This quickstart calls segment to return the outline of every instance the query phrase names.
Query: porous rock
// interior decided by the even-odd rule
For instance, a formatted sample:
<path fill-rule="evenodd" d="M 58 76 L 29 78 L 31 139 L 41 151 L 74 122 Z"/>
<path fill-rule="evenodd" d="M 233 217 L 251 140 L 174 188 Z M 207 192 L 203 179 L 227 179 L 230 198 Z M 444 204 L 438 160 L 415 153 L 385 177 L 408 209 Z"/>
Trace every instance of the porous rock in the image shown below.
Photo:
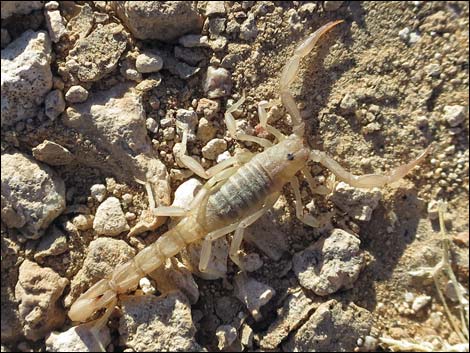
<path fill-rule="evenodd" d="M 339 182 L 330 198 L 339 208 L 355 219 L 362 221 L 369 221 L 375 208 L 377 207 L 382 196 L 381 192 L 378 188 L 368 189 L 355 188 L 350 186 L 347 183 Z"/>
<path fill-rule="evenodd" d="M 42 143 L 32 149 L 33 156 L 38 160 L 53 166 L 64 165 L 71 163 L 73 161 L 74 157 L 71 152 L 62 146 L 54 142 L 45 139 Z"/>
<path fill-rule="evenodd" d="M 291 338 L 283 347 L 283 351 L 308 352 L 316 351 L 319 352 L 335 352 L 333 351 L 353 352 L 357 344 L 358 338 L 363 337 L 369 334 L 372 324 L 372 316 L 370 312 L 352 303 L 346 305 L 333 299 L 321 304 L 305 323 Z"/>
<path fill-rule="evenodd" d="M 293 269 L 301 285 L 305 288 L 312 290 L 315 294 L 323 296 L 331 294 L 342 288 L 346 289 L 352 287 L 364 265 L 364 257 L 359 247 L 361 241 L 354 236 L 340 229 L 334 229 L 330 236 L 319 240 L 304 250 L 294 255 L 293 260 Z"/>
<path fill-rule="evenodd" d="M 112 173 L 117 177 L 134 182 L 134 177 L 140 180 L 149 182 L 152 188 L 157 205 L 170 205 L 170 195 L 169 176 L 165 166 L 152 152 L 152 144 L 147 134 L 145 113 L 140 96 L 132 89 L 130 84 L 115 85 L 111 90 L 97 92 L 86 102 L 69 108 L 64 115 L 64 124 L 75 129 L 86 136 L 89 141 L 96 145 L 97 149 L 108 155 L 106 163 L 96 163 L 108 173 Z"/>
<path fill-rule="evenodd" d="M 119 199 L 113 197 L 109 197 L 102 203 L 101 203 L 96 212 L 95 217 L 93 224 L 93 229 L 99 234 L 103 235 L 114 236 L 119 234 L 125 231 L 130 229 L 127 223 L 127 221 L 121 207 Z"/>
<path fill-rule="evenodd" d="M 97 281 L 110 275 L 117 266 L 131 260 L 135 255 L 135 250 L 124 241 L 111 238 L 102 237 L 92 241 L 88 248 L 86 257 L 84 261 L 83 266 L 71 281 L 71 291 L 65 299 L 65 306 L 69 307 L 76 298 Z"/>
<path fill-rule="evenodd" d="M 256 320 L 260 320 L 261 318 L 260 308 L 264 305 L 275 295 L 276 291 L 271 287 L 252 278 L 247 276 L 246 273 L 240 273 L 235 276 L 234 282 L 235 286 L 235 293 L 237 297 L 244 303 L 252 315 Z"/>
<path fill-rule="evenodd" d="M 197 343 L 194 338 L 196 331 L 192 321 L 191 310 L 188 300 L 180 291 L 174 291 L 160 297 L 151 295 L 145 296 L 131 296 L 123 297 L 121 303 L 123 314 L 119 322 L 120 343 L 136 351 L 199 351 L 202 349 Z"/>
<path fill-rule="evenodd" d="M 2 220 L 8 227 L 17 228 L 27 238 L 36 239 L 40 237 L 44 231 L 54 219 L 62 213 L 65 208 L 65 186 L 63 180 L 49 167 L 34 160 L 28 156 L 19 152 L 4 153 L 1 158 L 1 212 Z"/>
<path fill-rule="evenodd" d="M 105 325 L 99 329 L 98 333 L 92 331 L 93 326 L 88 323 L 74 326 L 63 332 L 53 332 L 47 337 L 45 342 L 47 351 L 50 352 L 95 352 L 102 351 L 102 347 L 107 347 L 110 342 L 111 342 L 110 329 Z"/>
<path fill-rule="evenodd" d="M 290 332 L 298 328 L 306 318 L 308 318 L 317 305 L 310 299 L 306 296 L 302 290 L 299 290 L 292 294 L 291 294 L 285 299 L 283 307 L 278 311 L 278 315 L 275 321 L 270 326 L 260 342 L 261 349 L 274 349 L 279 346 L 282 341 L 288 336 Z"/>
<path fill-rule="evenodd" d="M 198 33 L 202 27 L 203 21 L 202 16 L 198 13 L 195 2 L 185 1 L 115 1 L 110 4 L 117 15 L 129 29 L 137 39 L 155 39 L 167 42 L 173 41 L 187 33 Z"/>
<path fill-rule="evenodd" d="M 23 327 L 23 333 L 26 338 L 35 341 L 41 339 L 52 330 L 62 325 L 65 319 L 65 313 L 59 300 L 65 287 L 68 283 L 67 279 L 61 277 L 50 268 L 42 268 L 35 263 L 25 259 L 19 269 L 19 276 L 17 284 L 15 288 L 15 296 L 19 303 L 19 312 Z"/>
<path fill-rule="evenodd" d="M 27 30 L 18 38 L 1 51 L 1 125 L 10 125 L 16 122 L 36 116 L 40 106 L 46 95 L 52 89 L 52 73 L 50 68 L 51 56 L 51 44 L 48 34 L 44 32 L 35 32 L 31 30 Z"/>
<path fill-rule="evenodd" d="M 126 48 L 127 44 L 127 37 L 124 31 L 124 27 L 114 23 L 110 23 L 97 28 L 86 37 L 80 39 L 75 43 L 74 47 L 69 53 L 66 59 L 67 65 L 72 67 L 71 71 L 72 75 L 76 76 L 81 82 L 92 82 L 100 79 L 115 69 L 119 59 Z"/>

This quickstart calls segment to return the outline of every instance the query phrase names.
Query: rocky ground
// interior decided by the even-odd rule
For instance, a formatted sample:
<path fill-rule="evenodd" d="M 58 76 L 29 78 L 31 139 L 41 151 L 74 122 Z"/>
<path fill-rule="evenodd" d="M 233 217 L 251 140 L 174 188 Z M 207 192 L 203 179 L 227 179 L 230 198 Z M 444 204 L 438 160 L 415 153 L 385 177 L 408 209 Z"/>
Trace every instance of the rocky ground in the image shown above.
<path fill-rule="evenodd" d="M 468 87 L 468 2 L 325 2 L 217 1 L 210 2 L 2 1 L 1 16 L 1 267 L 1 351 L 97 351 L 217 350 L 228 351 L 271 351 L 468 350 L 468 331 L 461 322 L 461 311 L 468 321 L 469 234 Z M 187 205 L 202 181 L 177 160 L 182 134 L 177 121 L 189 125 L 188 153 L 208 168 L 245 149 L 258 153 L 258 146 L 230 139 L 223 118 L 224 111 L 245 92 L 246 102 L 235 114 L 239 131 L 264 136 L 258 127 L 257 102 L 279 98 L 279 74 L 299 42 L 326 22 L 345 20 L 323 37 L 316 49 L 302 61 L 298 77 L 290 87 L 306 124 L 308 145 L 325 152 L 354 174 L 381 173 L 410 161 L 429 145 L 434 145 L 427 159 L 396 184 L 381 189 L 362 190 L 334 180 L 327 169 L 311 163 L 315 194 L 302 178 L 301 192 L 306 212 L 315 217 L 318 227 L 310 228 L 295 218 L 294 195 L 288 186 L 272 210 L 246 230 L 242 261 L 248 271 L 242 274 L 227 256 L 231 235 L 214 242 L 209 275 L 198 272 L 199 244 L 195 244 L 140 281 L 138 289 L 120 297 L 118 308 L 95 336 L 89 325 L 73 326 L 66 314 L 71 304 L 87 289 L 162 235 L 173 224 L 152 218 L 148 211 L 152 197 L 157 205 Z M 269 110 L 269 121 L 285 133 L 290 133 L 290 118 L 280 104 Z M 449 264 L 457 280 L 439 271 L 434 281 L 425 274 L 442 259 L 445 244 L 450 246 Z M 450 242 L 439 231 L 438 200 L 448 201 L 444 221 Z"/>

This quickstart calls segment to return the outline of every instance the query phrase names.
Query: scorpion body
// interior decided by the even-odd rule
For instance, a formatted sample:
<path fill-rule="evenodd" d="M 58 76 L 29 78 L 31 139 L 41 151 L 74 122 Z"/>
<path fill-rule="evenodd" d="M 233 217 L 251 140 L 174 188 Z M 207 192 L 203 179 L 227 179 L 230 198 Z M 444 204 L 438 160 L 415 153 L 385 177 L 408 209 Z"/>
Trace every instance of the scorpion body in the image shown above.
<path fill-rule="evenodd" d="M 300 44 L 284 68 L 280 82 L 280 100 L 290 114 L 293 124 L 293 133 L 289 136 L 285 136 L 275 128 L 267 124 L 266 109 L 273 104 L 264 101 L 259 103 L 260 126 L 275 136 L 277 143 L 254 136 L 238 133 L 232 113 L 243 103 L 244 97 L 230 107 L 225 114 L 225 121 L 230 135 L 236 139 L 258 143 L 266 149 L 262 152 L 255 155 L 248 153 L 228 159 L 206 171 L 192 158 L 186 154 L 187 131 L 183 125 L 178 126 L 183 130 L 182 147 L 178 156 L 179 160 L 198 175 L 209 180 L 196 195 L 194 199 L 187 209 L 172 207 L 159 207 L 152 210 L 155 217 L 166 216 L 180 217 L 179 223 L 158 238 L 156 242 L 141 251 L 130 261 L 116 268 L 111 277 L 100 280 L 74 302 L 68 314 L 72 321 L 86 321 L 98 310 L 105 308 L 106 312 L 95 324 L 95 328 L 105 323 L 117 302 L 117 295 L 136 287 L 140 279 L 163 264 L 165 260 L 174 256 L 190 243 L 203 240 L 199 268 L 203 272 L 207 269 L 211 248 L 211 242 L 220 237 L 235 231 L 229 253 L 231 259 L 243 270 L 243 266 L 239 259 L 239 250 L 243 237 L 244 229 L 264 214 L 276 201 L 283 187 L 289 182 L 293 189 L 296 201 L 296 216 L 307 225 L 315 226 L 315 221 L 312 216 L 303 214 L 303 208 L 296 173 L 302 172 L 312 187 L 312 177 L 306 167 L 309 160 L 320 163 L 332 171 L 338 179 L 343 180 L 356 187 L 379 187 L 399 180 L 425 157 L 429 148 L 411 162 L 395 169 L 386 175 L 371 175 L 356 176 L 349 173 L 323 152 L 311 149 L 305 142 L 303 136 L 304 128 L 299 111 L 288 88 L 298 72 L 300 59 L 308 54 L 322 35 L 342 21 L 328 23 L 319 29 Z"/>

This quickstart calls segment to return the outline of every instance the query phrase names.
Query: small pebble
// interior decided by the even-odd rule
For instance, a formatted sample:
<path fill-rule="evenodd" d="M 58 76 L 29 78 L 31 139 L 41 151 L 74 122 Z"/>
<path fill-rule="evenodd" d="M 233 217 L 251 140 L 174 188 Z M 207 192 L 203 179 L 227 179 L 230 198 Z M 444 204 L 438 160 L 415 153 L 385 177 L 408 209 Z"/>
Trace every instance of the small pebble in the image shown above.
<path fill-rule="evenodd" d="M 147 130 L 148 130 L 152 133 L 156 134 L 158 131 L 158 127 L 159 129 L 158 123 L 155 119 L 151 118 L 147 118 L 146 121 L 146 126 Z"/>
<path fill-rule="evenodd" d="M 65 101 L 62 92 L 59 90 L 51 90 L 47 95 L 45 99 L 45 113 L 49 118 L 53 120 L 62 113 L 65 109 Z"/>
<path fill-rule="evenodd" d="M 157 72 L 161 70 L 163 66 L 163 59 L 159 56 L 153 53 L 143 53 L 139 55 L 138 54 L 136 61 L 136 69 L 141 73 L 146 73 Z"/>
<path fill-rule="evenodd" d="M 452 106 L 444 106 L 444 119 L 448 122 L 451 127 L 455 127 L 462 123 L 465 119 L 466 115 L 466 111 L 464 106 L 459 105 L 456 105 Z"/>
<path fill-rule="evenodd" d="M 88 97 L 88 91 L 84 88 L 81 86 L 77 85 L 75 86 L 71 86 L 67 92 L 65 96 L 65 98 L 68 102 L 73 103 L 80 103 L 86 101 Z"/>
<path fill-rule="evenodd" d="M 227 145 L 226 141 L 222 139 L 217 138 L 209 141 L 202 149 L 202 153 L 204 158 L 211 160 L 215 160 L 219 154 L 223 152 L 227 149 Z"/>
<path fill-rule="evenodd" d="M 343 5 L 344 1 L 324 1 L 323 6 L 325 11 L 335 11 L 337 10 Z"/>
<path fill-rule="evenodd" d="M 106 186 L 102 184 L 95 184 L 90 188 L 91 194 L 91 196 L 97 200 L 98 202 L 102 202 L 105 198 L 107 193 Z"/>
<path fill-rule="evenodd" d="M 431 297 L 426 295 L 423 295 L 416 297 L 412 305 L 412 309 L 415 313 L 422 309 L 423 308 L 431 301 Z"/>

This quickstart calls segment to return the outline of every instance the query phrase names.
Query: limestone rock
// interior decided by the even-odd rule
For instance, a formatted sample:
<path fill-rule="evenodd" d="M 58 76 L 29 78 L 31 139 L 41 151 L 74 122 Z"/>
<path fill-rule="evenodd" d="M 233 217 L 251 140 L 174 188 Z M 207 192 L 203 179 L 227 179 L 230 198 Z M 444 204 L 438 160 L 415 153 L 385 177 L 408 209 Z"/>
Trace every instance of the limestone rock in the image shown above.
<path fill-rule="evenodd" d="M 130 229 L 127 223 L 127 221 L 121 207 L 119 199 L 114 197 L 110 197 L 101 203 L 96 212 L 95 217 L 93 224 L 93 228 L 98 234 L 112 236 L 118 235 L 121 233 Z"/>
<path fill-rule="evenodd" d="M 293 269 L 301 284 L 305 288 L 312 290 L 315 294 L 323 296 L 331 294 L 342 288 L 351 288 L 353 284 L 357 279 L 364 265 L 364 257 L 359 247 L 360 241 L 354 236 L 340 229 L 334 229 L 332 233 L 329 237 L 320 239 L 306 249 L 294 255 L 293 260 Z"/>
<path fill-rule="evenodd" d="M 64 165 L 71 163 L 73 161 L 74 157 L 70 151 L 58 144 L 54 142 L 45 139 L 42 143 L 32 149 L 33 156 L 38 160 L 53 166 Z"/>
<path fill-rule="evenodd" d="M 68 283 L 67 279 L 61 277 L 50 268 L 43 268 L 26 259 L 19 268 L 19 275 L 18 282 L 15 289 L 15 295 L 19 303 L 19 310 L 20 316 L 23 326 L 23 332 L 26 338 L 35 341 L 42 338 L 53 329 L 61 326 L 65 319 L 65 313 L 59 300 L 65 287 Z"/>
<path fill-rule="evenodd" d="M 346 306 L 334 299 L 321 304 L 318 308 L 305 324 L 299 329 L 283 347 L 283 351 L 308 352 L 316 351 L 319 352 L 331 352 L 335 351 L 352 352 L 357 345 L 358 338 L 363 337 L 369 334 L 372 324 L 372 316 L 367 310 L 359 307 L 352 303 Z"/>
<path fill-rule="evenodd" d="M 48 34 L 44 32 L 36 32 L 28 30 L 18 38 L 1 51 L 1 125 L 10 125 L 16 122 L 30 118 L 35 117 L 46 95 L 52 89 L 52 75 L 50 67 L 51 57 L 51 44 Z"/>
<path fill-rule="evenodd" d="M 196 331 L 192 321 L 190 305 L 186 297 L 180 291 L 175 291 L 160 297 L 156 297 L 152 295 L 144 296 L 129 296 L 123 297 L 121 304 L 123 315 L 120 320 L 119 325 L 120 339 L 122 344 L 136 351 L 199 351 L 202 349 L 197 343 L 194 338 Z"/>
<path fill-rule="evenodd" d="M 184 1 L 115 1 L 110 4 L 116 12 L 117 16 L 122 20 L 137 39 L 155 39 L 167 42 L 173 41 L 187 33 L 197 33 L 201 30 L 203 22 L 202 16 L 198 13 L 194 2 Z"/>
<path fill-rule="evenodd" d="M 51 168 L 32 159 L 30 157 L 19 152 L 3 154 L 1 158 L 1 212 L 2 220 L 9 227 L 14 228 L 18 228 L 23 235 L 27 238 L 36 239 L 40 237 L 52 221 L 64 211 L 65 207 L 65 186 L 63 181 Z"/>

